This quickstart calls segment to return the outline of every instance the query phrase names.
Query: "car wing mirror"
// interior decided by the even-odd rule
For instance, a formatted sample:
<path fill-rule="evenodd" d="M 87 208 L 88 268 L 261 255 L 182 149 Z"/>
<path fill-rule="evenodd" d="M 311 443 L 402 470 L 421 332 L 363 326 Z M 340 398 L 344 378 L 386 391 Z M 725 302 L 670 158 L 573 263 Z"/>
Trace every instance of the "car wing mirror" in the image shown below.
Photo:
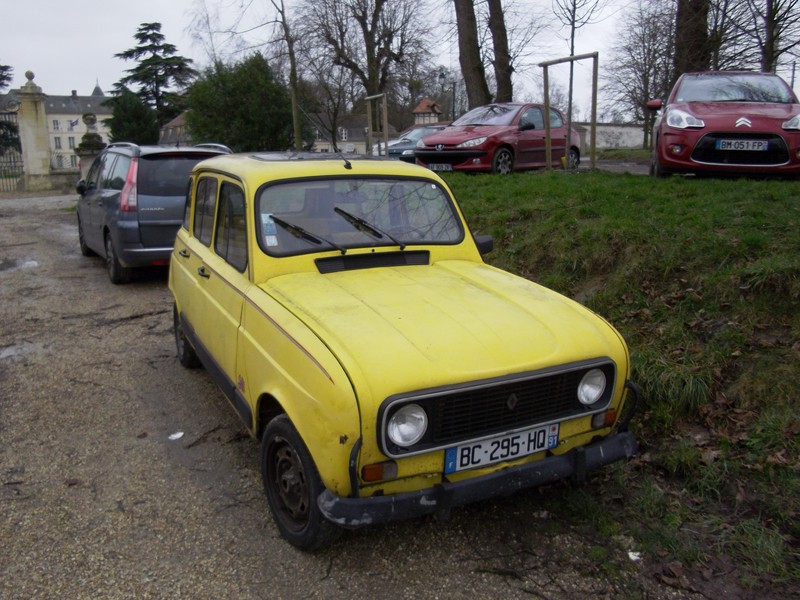
<path fill-rule="evenodd" d="M 657 99 L 655 100 L 647 101 L 646 106 L 649 110 L 656 111 L 661 109 L 663 104 L 662 100 L 661 99 Z"/>
<path fill-rule="evenodd" d="M 491 235 L 474 235 L 474 240 L 481 255 L 487 254 L 493 250 L 493 239 Z"/>
<path fill-rule="evenodd" d="M 82 179 L 77 182 L 76 187 L 76 191 L 80 194 L 84 194 L 87 190 L 87 186 L 85 180 Z"/>

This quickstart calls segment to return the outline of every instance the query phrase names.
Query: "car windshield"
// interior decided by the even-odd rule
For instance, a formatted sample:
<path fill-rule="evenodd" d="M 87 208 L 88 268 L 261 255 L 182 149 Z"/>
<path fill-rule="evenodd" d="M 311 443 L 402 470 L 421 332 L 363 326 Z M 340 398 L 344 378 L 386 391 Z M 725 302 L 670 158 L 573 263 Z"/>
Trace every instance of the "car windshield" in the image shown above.
<path fill-rule="evenodd" d="M 452 123 L 453 126 L 479 125 L 510 125 L 514 117 L 518 113 L 519 106 L 509 105 L 491 104 L 484 106 L 478 107 L 470 111 Z"/>
<path fill-rule="evenodd" d="M 685 76 L 676 95 L 676 102 L 757 102 L 780 103 L 793 103 L 794 99 L 790 89 L 779 77 L 759 74 L 700 74 Z"/>
<path fill-rule="evenodd" d="M 263 188 L 258 192 L 256 205 L 261 249 L 272 256 L 286 256 L 334 249 L 342 252 L 359 247 L 392 246 L 401 247 L 417 244 L 454 244 L 463 240 L 464 232 L 449 196 L 441 186 L 430 181 L 413 179 L 351 178 L 338 177 L 334 179 L 319 178 L 274 184 Z"/>
<path fill-rule="evenodd" d="M 443 129 L 440 127 L 420 127 L 412 130 L 404 134 L 400 139 L 400 141 L 406 141 L 415 142 L 425 136 L 440 130 Z"/>

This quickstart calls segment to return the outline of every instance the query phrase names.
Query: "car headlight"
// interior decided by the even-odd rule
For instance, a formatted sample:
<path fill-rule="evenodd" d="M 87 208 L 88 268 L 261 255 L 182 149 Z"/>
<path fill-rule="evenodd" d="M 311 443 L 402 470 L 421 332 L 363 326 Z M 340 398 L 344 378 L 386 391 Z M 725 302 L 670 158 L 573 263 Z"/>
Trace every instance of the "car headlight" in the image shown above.
<path fill-rule="evenodd" d="M 578 399 L 583 405 L 590 405 L 598 401 L 602 396 L 606 386 L 606 377 L 603 371 L 595 368 L 590 370 L 584 375 L 579 384 L 577 393 Z"/>
<path fill-rule="evenodd" d="M 417 404 L 407 404 L 395 412 L 388 421 L 387 428 L 387 434 L 391 442 L 401 447 L 408 447 L 418 442 L 426 432 L 428 424 L 428 418 L 426 413 L 422 407 Z"/>
<path fill-rule="evenodd" d="M 455 147 L 462 148 L 466 148 L 478 146 L 484 143 L 488 139 L 484 136 L 485 137 L 474 138 L 461 143 Z"/>
<path fill-rule="evenodd" d="M 406 149 L 408 150 L 404 150 L 402 153 L 403 156 L 409 156 L 414 154 L 414 150 L 412 149 Z"/>
<path fill-rule="evenodd" d="M 800 130 L 800 114 L 799 114 L 786 121 L 782 125 L 783 130 Z"/>
<path fill-rule="evenodd" d="M 695 117 L 687 112 L 677 109 L 670 109 L 667 113 L 667 117 L 666 121 L 668 126 L 679 129 L 694 128 L 701 128 L 705 126 L 704 121 Z"/>

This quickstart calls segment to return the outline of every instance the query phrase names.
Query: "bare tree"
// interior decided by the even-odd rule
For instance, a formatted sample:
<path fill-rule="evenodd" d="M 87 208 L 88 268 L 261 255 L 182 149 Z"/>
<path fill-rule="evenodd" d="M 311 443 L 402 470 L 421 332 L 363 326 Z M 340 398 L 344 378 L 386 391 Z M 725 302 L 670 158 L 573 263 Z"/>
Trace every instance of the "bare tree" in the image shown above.
<path fill-rule="evenodd" d="M 746 21 L 749 14 L 747 4 L 739 0 L 712 0 L 710 4 L 708 20 L 709 68 L 713 70 L 732 70 L 745 68 L 754 62 L 753 45 L 739 25 Z"/>
<path fill-rule="evenodd" d="M 456 21 L 458 36 L 459 60 L 467 94 L 469 109 L 491 102 L 491 98 L 480 50 L 477 21 L 472 0 L 454 0 Z"/>
<path fill-rule="evenodd" d="M 760 68 L 764 71 L 775 72 L 782 57 L 788 54 L 795 54 L 800 46 L 800 0 L 746 0 L 749 16 L 749 22 L 745 21 L 741 25 L 742 29 L 758 49 L 760 57 Z"/>
<path fill-rule="evenodd" d="M 677 5 L 675 35 L 676 43 L 675 62 L 675 78 L 686 72 L 708 70 L 710 59 L 710 48 L 708 28 L 708 21 L 710 6 L 710 0 L 678 0 Z"/>
<path fill-rule="evenodd" d="M 491 33 L 494 57 L 493 64 L 497 87 L 495 100 L 499 102 L 509 102 L 513 100 L 512 72 L 513 72 L 507 32 L 501 0 L 488 0 L 489 17 L 488 22 L 488 27 Z"/>
<path fill-rule="evenodd" d="M 625 13 L 624 24 L 618 28 L 617 37 L 618 41 L 612 51 L 611 68 L 607 69 L 606 78 L 610 99 L 635 121 L 643 124 L 643 148 L 648 148 L 654 115 L 646 107 L 647 102 L 655 98 L 663 98 L 668 94 L 673 76 L 673 67 L 675 4 L 672 0 L 640 0 Z"/>

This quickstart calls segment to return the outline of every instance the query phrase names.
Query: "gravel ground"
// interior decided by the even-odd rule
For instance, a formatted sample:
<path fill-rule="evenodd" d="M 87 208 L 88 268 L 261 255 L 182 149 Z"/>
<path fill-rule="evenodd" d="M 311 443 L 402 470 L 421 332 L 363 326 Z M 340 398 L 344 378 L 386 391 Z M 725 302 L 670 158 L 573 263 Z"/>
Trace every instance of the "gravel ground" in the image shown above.
<path fill-rule="evenodd" d="M 0 199 L 0 484 L 0 598 L 341 598 L 364 597 L 397 598 L 698 598 L 702 596 L 660 584 L 652 575 L 658 567 L 630 559 L 627 540 L 608 540 L 603 561 L 590 558 L 599 534 L 554 521 L 538 504 L 542 491 L 533 491 L 460 509 L 446 522 L 424 519 L 346 533 L 335 546 L 315 554 L 300 553 L 281 539 L 270 518 L 258 473 L 258 448 L 204 370 L 185 371 L 175 358 L 171 328 L 171 303 L 164 270 L 145 272 L 129 285 L 111 286 L 100 259 L 79 255 L 72 196 Z"/>

